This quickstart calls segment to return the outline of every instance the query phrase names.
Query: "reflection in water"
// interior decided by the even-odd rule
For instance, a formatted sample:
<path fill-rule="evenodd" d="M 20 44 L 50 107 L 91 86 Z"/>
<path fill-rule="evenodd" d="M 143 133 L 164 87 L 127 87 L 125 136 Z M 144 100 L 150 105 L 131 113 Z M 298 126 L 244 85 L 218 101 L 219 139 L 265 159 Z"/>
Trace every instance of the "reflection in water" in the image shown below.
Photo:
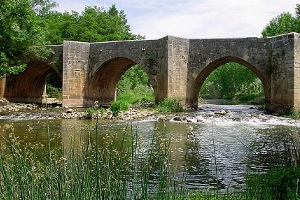
<path fill-rule="evenodd" d="M 223 190 L 232 189 L 239 189 L 243 188 L 246 175 L 253 172 L 264 172 L 273 166 L 283 165 L 289 162 L 294 162 L 288 150 L 291 146 L 290 139 L 295 132 L 295 140 L 291 140 L 299 143 L 298 127 L 288 126 L 260 126 L 244 123 L 221 123 L 211 120 L 210 123 L 186 123 L 146 121 L 134 122 L 120 122 L 108 123 L 100 122 L 96 127 L 96 121 L 88 120 L 27 120 L 25 121 L 0 121 L 1 144 L 5 143 L 6 138 L 12 133 L 20 140 L 22 145 L 29 146 L 37 142 L 41 143 L 45 148 L 49 147 L 48 139 L 51 138 L 50 143 L 51 148 L 57 150 L 61 156 L 68 157 L 67 153 L 71 149 L 77 149 L 77 154 L 82 153 L 89 143 L 94 143 L 98 141 L 98 148 L 121 149 L 120 145 L 127 145 L 128 149 L 132 145 L 137 145 L 137 155 L 136 159 L 146 157 L 149 152 L 159 155 L 165 150 L 159 145 L 159 140 L 168 140 L 168 151 L 171 155 L 173 169 L 179 180 L 184 177 L 186 186 L 190 189 L 194 189 L 211 187 Z M 153 164 L 154 168 L 151 175 L 153 186 L 157 182 L 154 180 L 158 178 L 159 168 Z M 130 132 L 137 137 L 138 144 L 133 142 L 134 138 L 124 137 L 124 132 Z M 99 134 L 99 138 L 96 138 L 96 130 Z M 106 146 L 108 139 L 110 147 Z"/>

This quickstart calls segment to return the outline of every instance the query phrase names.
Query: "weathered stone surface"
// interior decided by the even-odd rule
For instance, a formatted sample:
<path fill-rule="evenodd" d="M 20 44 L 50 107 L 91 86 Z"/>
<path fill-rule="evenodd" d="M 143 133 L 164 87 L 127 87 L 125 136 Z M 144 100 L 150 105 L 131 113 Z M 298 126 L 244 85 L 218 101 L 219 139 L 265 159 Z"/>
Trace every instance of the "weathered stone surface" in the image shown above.
<path fill-rule="evenodd" d="M 271 111 L 284 112 L 292 108 L 300 108 L 300 34 L 292 33 L 283 35 L 269 38 L 244 38 L 222 39 L 186 39 L 169 36 L 156 40 L 125 41 L 90 43 L 67 41 L 62 45 L 53 46 L 54 53 L 49 60 L 63 60 L 54 66 L 38 61 L 31 61 L 25 71 L 17 76 L 8 77 L 0 82 L 0 94 L 10 100 L 17 102 L 33 102 L 38 103 L 43 102 L 44 85 L 51 71 L 56 71 L 63 80 L 63 106 L 78 107 L 92 106 L 96 100 L 103 105 L 107 105 L 116 98 L 116 87 L 117 83 L 124 72 L 134 65 L 139 64 L 148 75 L 157 101 L 167 97 L 179 97 L 185 105 L 192 107 L 198 107 L 198 95 L 204 81 L 212 71 L 221 65 L 230 62 L 236 62 L 242 64 L 252 70 L 260 79 L 263 85 L 266 102 L 266 108 Z"/>

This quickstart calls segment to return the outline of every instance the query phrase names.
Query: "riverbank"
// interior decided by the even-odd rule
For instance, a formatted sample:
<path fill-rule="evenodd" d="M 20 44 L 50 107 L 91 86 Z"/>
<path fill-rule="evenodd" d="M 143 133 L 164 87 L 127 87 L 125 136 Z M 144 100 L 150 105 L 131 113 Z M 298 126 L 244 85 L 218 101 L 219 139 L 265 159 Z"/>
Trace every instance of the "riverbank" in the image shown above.
<path fill-rule="evenodd" d="M 204 104 L 200 106 L 198 110 L 176 113 L 160 113 L 153 109 L 137 107 L 132 107 L 126 111 L 121 111 L 117 116 L 113 116 L 113 114 L 108 108 L 99 110 L 98 112 L 88 113 L 86 108 L 47 107 L 35 104 L 11 103 L 4 99 L 0 99 L 0 119 L 5 120 L 24 120 L 47 119 L 92 119 L 96 119 L 97 117 L 101 120 L 105 120 L 109 121 L 114 120 L 119 120 L 123 121 L 130 120 L 146 120 L 179 122 L 184 123 L 196 123 L 200 124 L 223 123 L 230 124 L 235 123 L 271 124 L 285 125 L 286 124 L 292 124 L 300 127 L 300 123 L 299 120 L 295 120 L 284 117 L 276 116 L 267 114 L 266 112 L 259 107 L 248 105 L 226 105 Z"/>
<path fill-rule="evenodd" d="M 10 102 L 5 99 L 0 99 L 0 119 L 5 119 L 9 120 L 10 119 L 20 120 L 33 119 L 87 119 L 87 108 L 72 108 L 58 107 L 60 106 L 55 107 L 51 107 L 43 105 L 32 104 L 20 103 L 14 103 Z M 141 119 L 152 116 L 156 113 L 154 110 L 147 109 L 136 107 L 131 107 L 129 110 L 120 112 L 117 116 L 113 116 L 113 113 L 107 108 L 102 110 L 98 112 L 94 112 L 88 118 L 96 119 L 97 117 L 104 120 L 120 120 Z"/>

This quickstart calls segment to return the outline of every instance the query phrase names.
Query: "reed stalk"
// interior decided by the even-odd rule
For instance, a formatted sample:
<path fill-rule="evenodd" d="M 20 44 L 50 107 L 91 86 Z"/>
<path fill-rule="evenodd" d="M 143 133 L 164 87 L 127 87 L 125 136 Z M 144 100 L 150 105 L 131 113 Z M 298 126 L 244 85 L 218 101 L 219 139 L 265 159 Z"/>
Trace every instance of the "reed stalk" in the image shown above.
<path fill-rule="evenodd" d="M 286 190 L 278 197 L 299 199 L 299 187 L 300 171 L 298 165 L 291 168 L 286 168 L 274 171 L 268 175 L 248 177 L 248 189 L 244 192 L 220 194 L 213 191 L 206 193 L 199 191 L 189 191 L 185 189 L 185 171 L 181 180 L 178 178 L 176 168 L 173 164 L 170 150 L 171 136 L 167 130 L 167 126 L 158 123 L 157 129 L 163 129 L 159 134 L 155 132 L 148 137 L 148 143 L 143 146 L 146 150 L 141 151 L 142 145 L 138 132 L 138 125 L 134 126 L 131 121 L 121 134 L 103 134 L 98 119 L 95 126 L 89 129 L 89 134 L 87 138 L 81 137 L 82 131 L 74 130 L 74 134 L 70 136 L 70 143 L 69 147 L 63 147 L 62 151 L 54 151 L 55 146 L 54 139 L 55 135 L 47 125 L 47 140 L 45 148 L 38 140 L 38 135 L 35 136 L 36 142 L 30 146 L 21 145 L 22 141 L 14 136 L 13 127 L 9 132 L 6 143 L 1 145 L 0 152 L 0 199 L 77 199 L 168 199 L 262 199 L 274 197 L 274 191 L 266 189 L 282 186 L 283 183 L 288 183 Z M 75 140 L 77 135 L 81 135 L 79 141 Z M 297 152 L 292 152 L 296 159 Z M 214 146 L 214 156 L 217 150 Z M 299 161 L 292 160 L 293 164 Z M 300 149 L 294 147 L 290 150 Z"/>

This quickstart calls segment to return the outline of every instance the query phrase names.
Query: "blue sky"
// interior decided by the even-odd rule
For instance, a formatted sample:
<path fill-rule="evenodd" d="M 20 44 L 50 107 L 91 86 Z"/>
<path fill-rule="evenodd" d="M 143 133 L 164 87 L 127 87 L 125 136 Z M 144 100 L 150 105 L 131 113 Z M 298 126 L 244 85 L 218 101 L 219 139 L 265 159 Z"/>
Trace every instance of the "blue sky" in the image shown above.
<path fill-rule="evenodd" d="M 95 5 L 106 9 L 115 4 L 118 10 L 124 10 L 126 17 L 131 28 L 132 33 L 136 34 L 140 34 L 146 37 L 146 39 L 157 39 L 169 35 L 187 38 L 225 38 L 248 37 L 260 37 L 263 29 L 271 19 L 284 12 L 295 13 L 296 4 L 300 2 L 299 0 L 222 0 L 132 0 L 74 0 L 70 1 L 62 0 L 53 0 L 60 5 L 55 9 L 62 12 L 74 10 L 80 12 L 87 6 Z"/>

